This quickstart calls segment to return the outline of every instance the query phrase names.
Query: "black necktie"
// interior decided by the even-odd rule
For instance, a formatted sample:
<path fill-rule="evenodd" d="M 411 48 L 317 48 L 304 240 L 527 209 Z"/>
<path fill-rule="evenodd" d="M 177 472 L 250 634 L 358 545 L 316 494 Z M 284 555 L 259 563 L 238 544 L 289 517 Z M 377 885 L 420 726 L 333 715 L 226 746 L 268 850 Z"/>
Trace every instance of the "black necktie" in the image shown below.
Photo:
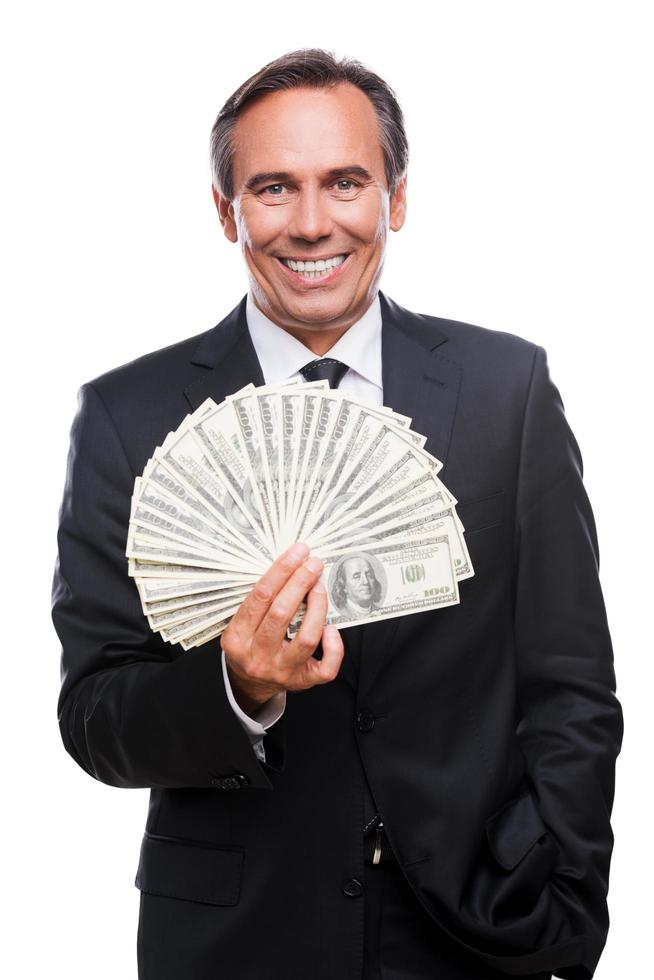
<path fill-rule="evenodd" d="M 348 369 L 348 365 L 332 358 L 323 358 L 310 362 L 299 369 L 301 373 L 307 381 L 328 380 L 330 388 L 337 388 Z"/>

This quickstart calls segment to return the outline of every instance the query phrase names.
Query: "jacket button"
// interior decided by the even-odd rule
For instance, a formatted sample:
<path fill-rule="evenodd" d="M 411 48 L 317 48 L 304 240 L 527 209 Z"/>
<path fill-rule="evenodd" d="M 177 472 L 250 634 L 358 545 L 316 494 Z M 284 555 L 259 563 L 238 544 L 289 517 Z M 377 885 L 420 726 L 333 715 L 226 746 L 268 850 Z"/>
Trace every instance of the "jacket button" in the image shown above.
<path fill-rule="evenodd" d="M 343 886 L 344 894 L 353 898 L 361 896 L 363 892 L 363 885 L 356 879 L 352 879 Z"/>
<path fill-rule="evenodd" d="M 361 732 L 369 732 L 374 728 L 375 720 L 373 713 L 369 710 L 365 709 L 360 712 L 357 717 L 357 726 Z"/>
<path fill-rule="evenodd" d="M 239 789 L 243 786 L 249 783 L 248 777 L 243 774 L 237 773 L 229 776 L 216 777 L 212 778 L 210 784 L 216 788 L 227 789 Z"/>

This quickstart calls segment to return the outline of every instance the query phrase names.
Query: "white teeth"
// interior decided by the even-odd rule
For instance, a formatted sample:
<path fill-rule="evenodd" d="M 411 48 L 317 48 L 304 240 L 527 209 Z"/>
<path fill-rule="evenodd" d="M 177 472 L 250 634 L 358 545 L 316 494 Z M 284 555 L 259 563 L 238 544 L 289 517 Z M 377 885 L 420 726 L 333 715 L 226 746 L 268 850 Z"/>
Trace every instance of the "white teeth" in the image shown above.
<path fill-rule="evenodd" d="M 307 278 L 319 278 L 341 264 L 345 261 L 346 255 L 337 255 L 326 260 L 310 261 L 297 261 L 290 259 L 282 259 L 281 261 L 293 270 L 302 274 Z"/>

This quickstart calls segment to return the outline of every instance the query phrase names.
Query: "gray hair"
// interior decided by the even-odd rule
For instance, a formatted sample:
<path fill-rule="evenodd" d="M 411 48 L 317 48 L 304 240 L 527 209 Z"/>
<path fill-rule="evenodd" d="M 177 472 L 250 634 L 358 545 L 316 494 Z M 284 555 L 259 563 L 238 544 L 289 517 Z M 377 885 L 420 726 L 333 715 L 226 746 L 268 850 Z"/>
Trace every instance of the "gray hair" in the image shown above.
<path fill-rule="evenodd" d="M 355 85 L 368 96 L 377 114 L 380 141 L 389 191 L 393 193 L 406 172 L 408 163 L 408 147 L 403 114 L 394 92 L 382 78 L 354 59 L 348 58 L 337 60 L 332 52 L 316 48 L 304 48 L 285 54 L 266 65 L 241 85 L 227 100 L 218 115 L 211 131 L 210 154 L 213 186 L 225 199 L 232 200 L 234 196 L 233 175 L 233 133 L 236 121 L 244 106 L 257 97 L 276 91 L 303 87 L 314 88 L 330 88 L 343 83 Z"/>

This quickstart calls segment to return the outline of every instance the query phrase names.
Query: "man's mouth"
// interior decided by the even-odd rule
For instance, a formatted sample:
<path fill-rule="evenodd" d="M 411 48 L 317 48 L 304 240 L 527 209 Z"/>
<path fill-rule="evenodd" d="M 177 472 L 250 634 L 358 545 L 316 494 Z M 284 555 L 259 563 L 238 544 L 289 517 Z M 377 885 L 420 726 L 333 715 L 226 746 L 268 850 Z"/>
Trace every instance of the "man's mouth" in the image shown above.
<path fill-rule="evenodd" d="M 331 272 L 345 261 L 349 253 L 343 253 L 326 258 L 315 260 L 305 260 L 298 258 L 289 258 L 277 256 L 280 262 L 302 277 L 309 280 L 314 279 L 326 278 Z"/>

